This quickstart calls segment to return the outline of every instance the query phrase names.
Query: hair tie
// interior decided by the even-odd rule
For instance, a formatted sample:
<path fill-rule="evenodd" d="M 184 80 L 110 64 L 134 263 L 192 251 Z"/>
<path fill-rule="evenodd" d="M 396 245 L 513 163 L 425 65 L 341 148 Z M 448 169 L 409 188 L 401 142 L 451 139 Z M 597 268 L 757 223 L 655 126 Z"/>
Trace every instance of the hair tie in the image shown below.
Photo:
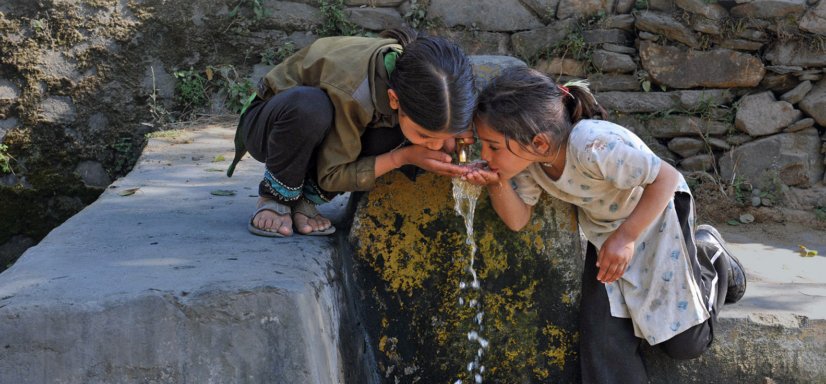
<path fill-rule="evenodd" d="M 568 87 L 564 85 L 557 85 L 560 91 L 566 96 L 573 98 L 573 97 Z"/>

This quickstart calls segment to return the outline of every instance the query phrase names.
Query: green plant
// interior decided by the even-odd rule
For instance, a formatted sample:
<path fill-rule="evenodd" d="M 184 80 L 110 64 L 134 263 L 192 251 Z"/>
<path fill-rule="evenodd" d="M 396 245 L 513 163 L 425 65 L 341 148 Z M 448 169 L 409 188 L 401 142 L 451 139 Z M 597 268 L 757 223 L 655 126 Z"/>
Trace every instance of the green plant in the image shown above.
<path fill-rule="evenodd" d="M 730 189 L 734 196 L 736 201 L 741 204 L 745 204 L 749 202 L 751 194 L 752 186 L 749 182 L 742 178 L 738 176 L 736 176 L 730 186 Z"/>
<path fill-rule="evenodd" d="M 316 32 L 320 37 L 331 36 L 350 36 L 362 34 L 363 30 L 353 23 L 349 21 L 344 11 L 344 0 L 320 0 L 319 7 L 323 20 L 322 24 L 317 28 Z"/>
<path fill-rule="evenodd" d="M 188 70 L 175 71 L 174 76 L 178 81 L 175 87 L 178 101 L 185 106 L 185 109 L 190 109 L 196 107 L 204 106 L 208 101 L 206 90 L 207 79 L 202 75 L 191 68 Z"/>
<path fill-rule="evenodd" d="M 411 0 L 408 10 L 403 16 L 403 18 L 413 29 L 426 29 L 434 26 L 434 21 L 427 18 L 427 12 L 429 0 Z"/>
<path fill-rule="evenodd" d="M 826 221 L 826 206 L 819 206 L 814 208 L 814 211 L 816 219 L 820 221 Z"/>
<path fill-rule="evenodd" d="M 10 162 L 15 160 L 8 152 L 8 146 L 4 144 L 0 144 L 0 170 L 4 173 L 14 173 L 13 169 Z"/>
<path fill-rule="evenodd" d="M 130 164 L 134 164 L 135 159 L 133 153 L 133 143 L 131 137 L 122 137 L 112 145 L 114 153 L 114 169 L 119 174 L 125 174 Z"/>
<path fill-rule="evenodd" d="M 283 44 L 276 49 L 268 48 L 261 54 L 261 63 L 268 65 L 274 65 L 279 63 L 296 52 L 296 48 L 293 42 L 288 41 Z"/>
<path fill-rule="evenodd" d="M 166 124 L 174 122 L 171 114 L 158 99 L 158 96 L 156 86 L 156 81 L 154 67 L 150 67 L 152 75 L 152 81 L 153 89 L 149 97 L 148 105 L 150 114 L 152 118 L 153 125 L 156 125 L 162 129 Z"/>
<path fill-rule="evenodd" d="M 263 0 L 241 0 L 230 12 L 228 16 L 231 18 L 237 17 L 242 6 L 246 5 L 252 8 L 255 20 L 258 21 L 263 19 L 268 16 L 268 11 L 264 8 L 263 4 Z"/>
<path fill-rule="evenodd" d="M 226 97 L 226 108 L 238 114 L 243 109 L 254 89 L 252 82 L 248 79 L 241 79 L 234 66 L 230 65 L 224 65 L 216 67 L 210 66 L 206 70 L 207 76 L 207 80 L 212 80 L 216 75 L 220 77 L 217 81 L 219 89 L 225 93 Z"/>

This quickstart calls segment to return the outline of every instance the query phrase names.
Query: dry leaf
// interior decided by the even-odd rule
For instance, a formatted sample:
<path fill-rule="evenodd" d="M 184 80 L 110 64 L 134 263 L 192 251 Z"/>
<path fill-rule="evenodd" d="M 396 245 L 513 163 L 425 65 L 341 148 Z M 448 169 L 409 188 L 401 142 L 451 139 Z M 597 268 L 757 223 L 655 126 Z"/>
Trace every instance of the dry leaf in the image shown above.
<path fill-rule="evenodd" d="M 121 196 L 129 196 L 134 194 L 141 188 L 137 187 L 135 188 L 131 188 L 123 190 L 118 193 Z"/>
<path fill-rule="evenodd" d="M 803 257 L 813 257 L 818 255 L 818 251 L 809 249 L 803 245 L 799 245 L 802 258 Z"/>
<path fill-rule="evenodd" d="M 233 190 L 213 190 L 215 191 L 211 191 L 212 196 L 213 195 L 220 196 L 233 196 L 237 193 Z"/>

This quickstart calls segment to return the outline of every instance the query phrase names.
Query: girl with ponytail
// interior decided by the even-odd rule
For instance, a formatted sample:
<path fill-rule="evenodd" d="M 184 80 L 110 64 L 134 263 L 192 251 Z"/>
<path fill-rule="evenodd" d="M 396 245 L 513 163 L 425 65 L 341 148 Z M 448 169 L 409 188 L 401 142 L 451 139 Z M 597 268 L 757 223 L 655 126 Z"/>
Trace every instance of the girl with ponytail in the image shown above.
<path fill-rule="evenodd" d="M 738 301 L 745 291 L 746 280 L 742 265 L 725 247 L 725 243 L 713 227 L 701 224 L 695 231 L 693 199 L 682 175 L 669 164 L 662 161 L 634 134 L 621 126 L 593 118 L 604 112 L 583 81 L 558 85 L 542 73 L 525 67 L 507 69 L 481 92 L 474 122 L 482 145 L 481 156 L 489 168 L 469 168 L 464 178 L 476 184 L 486 185 L 495 211 L 512 230 L 519 230 L 529 222 L 533 208 L 543 191 L 556 198 L 577 206 L 579 225 L 588 242 L 582 280 L 580 323 L 580 355 L 583 383 L 648 383 L 640 347 L 643 342 L 659 346 L 672 358 L 687 359 L 699 356 L 712 343 L 718 310 L 726 303 Z"/>
<path fill-rule="evenodd" d="M 463 168 L 452 163 L 449 153 L 455 149 L 455 137 L 472 137 L 471 126 L 476 99 L 471 65 L 468 59 L 456 44 L 440 38 L 420 37 L 410 28 L 384 31 L 378 38 L 354 37 L 331 37 L 319 39 L 276 66 L 261 81 L 249 105 L 242 113 L 235 137 L 236 155 L 228 171 L 229 177 L 247 150 L 255 160 L 265 163 L 264 176 L 259 185 L 259 204 L 248 224 L 249 231 L 257 235 L 278 237 L 292 235 L 294 229 L 304 235 L 327 235 L 335 230 L 330 221 L 319 214 L 316 205 L 325 203 L 340 192 L 370 190 L 374 185 L 376 178 L 394 169 L 409 165 L 447 176 L 461 175 Z"/>

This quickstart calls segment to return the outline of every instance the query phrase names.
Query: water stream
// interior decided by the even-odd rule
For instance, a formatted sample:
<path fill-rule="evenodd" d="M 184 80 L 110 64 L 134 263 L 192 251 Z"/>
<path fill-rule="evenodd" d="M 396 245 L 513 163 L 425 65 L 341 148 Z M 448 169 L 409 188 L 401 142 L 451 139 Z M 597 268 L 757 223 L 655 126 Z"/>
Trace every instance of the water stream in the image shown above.
<path fill-rule="evenodd" d="M 482 335 L 484 330 L 483 321 L 484 312 L 480 303 L 481 289 L 477 273 L 474 266 L 475 256 L 477 249 L 473 232 L 473 223 L 476 204 L 483 187 L 472 184 L 459 178 L 454 178 L 452 191 L 455 202 L 455 209 L 458 214 L 463 217 L 467 233 L 466 244 L 470 246 L 470 255 L 467 270 L 471 281 L 460 281 L 459 288 L 463 293 L 458 300 L 461 306 L 467 305 L 477 311 L 474 317 L 474 327 L 468 332 L 467 336 L 470 343 L 478 344 L 478 348 L 473 360 L 468 363 L 467 369 L 476 384 L 481 384 L 485 367 L 481 363 L 484 352 L 488 345 L 488 341 Z M 458 379 L 454 384 L 463 384 L 462 380 Z"/>

